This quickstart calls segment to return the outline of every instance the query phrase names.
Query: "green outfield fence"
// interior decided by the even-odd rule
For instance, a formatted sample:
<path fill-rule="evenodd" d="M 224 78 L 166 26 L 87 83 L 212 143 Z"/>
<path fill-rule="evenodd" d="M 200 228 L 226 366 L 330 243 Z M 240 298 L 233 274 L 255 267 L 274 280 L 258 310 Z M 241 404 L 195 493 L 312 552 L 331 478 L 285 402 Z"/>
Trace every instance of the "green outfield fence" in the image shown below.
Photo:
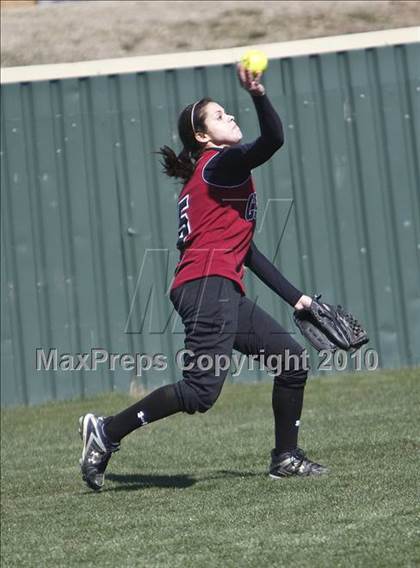
<path fill-rule="evenodd" d="M 164 144 L 180 147 L 176 130 L 177 115 L 184 106 L 208 94 L 236 116 L 248 141 L 257 135 L 257 120 L 249 95 L 239 88 L 233 68 L 241 49 L 195 54 L 172 55 L 116 61 L 2 70 L 1 188 L 2 194 L 1 317 L 2 405 L 33 404 L 51 400 L 88 396 L 104 390 L 128 390 L 130 383 L 148 389 L 182 377 L 174 358 L 183 345 L 183 327 L 174 317 L 167 292 L 178 256 L 175 246 L 177 235 L 177 185 L 163 176 L 155 150 Z M 257 244 L 293 282 L 307 293 L 322 292 L 325 300 L 347 305 L 368 328 L 381 368 L 420 365 L 420 27 L 400 30 L 266 46 L 271 62 L 265 78 L 266 88 L 285 125 L 286 146 L 267 164 L 255 171 L 258 200 Z M 110 354 L 162 354 L 168 369 L 150 369 L 134 380 L 135 371 L 122 369 L 121 360 L 115 358 L 115 371 L 100 361 L 97 369 L 66 370 L 66 354 L 89 353 L 94 348 L 101 359 Z M 293 332 L 291 309 L 249 274 L 245 275 L 248 294 Z M 57 354 L 58 370 L 36 371 L 36 349 Z M 229 380 L 261 380 L 268 375 L 256 369 Z"/>

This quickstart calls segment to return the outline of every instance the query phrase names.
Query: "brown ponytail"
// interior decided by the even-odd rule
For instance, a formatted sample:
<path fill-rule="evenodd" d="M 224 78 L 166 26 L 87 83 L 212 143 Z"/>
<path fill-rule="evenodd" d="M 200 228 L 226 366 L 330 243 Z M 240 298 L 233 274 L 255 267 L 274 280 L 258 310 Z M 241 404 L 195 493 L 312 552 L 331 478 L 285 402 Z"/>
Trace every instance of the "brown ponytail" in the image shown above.
<path fill-rule="evenodd" d="M 204 98 L 193 104 L 189 105 L 181 112 L 178 122 L 178 131 L 180 139 L 183 144 L 183 148 L 178 155 L 169 147 L 165 145 L 157 153 L 163 156 L 161 163 L 163 167 L 163 172 L 170 177 L 174 177 L 179 179 L 184 183 L 188 181 L 192 175 L 194 171 L 196 163 L 203 150 L 203 146 L 196 140 L 195 135 L 196 131 L 205 132 L 205 106 L 213 100 L 209 98 Z"/>

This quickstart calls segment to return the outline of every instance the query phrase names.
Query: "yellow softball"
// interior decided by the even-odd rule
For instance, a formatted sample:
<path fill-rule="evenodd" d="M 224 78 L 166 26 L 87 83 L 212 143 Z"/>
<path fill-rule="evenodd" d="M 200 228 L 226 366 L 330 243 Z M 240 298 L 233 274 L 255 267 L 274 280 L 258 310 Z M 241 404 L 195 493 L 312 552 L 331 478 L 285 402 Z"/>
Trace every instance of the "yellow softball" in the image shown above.
<path fill-rule="evenodd" d="M 266 55 L 262 50 L 253 49 L 248 51 L 241 57 L 241 62 L 246 69 L 254 73 L 260 73 L 264 72 L 267 68 L 268 64 L 268 60 Z"/>

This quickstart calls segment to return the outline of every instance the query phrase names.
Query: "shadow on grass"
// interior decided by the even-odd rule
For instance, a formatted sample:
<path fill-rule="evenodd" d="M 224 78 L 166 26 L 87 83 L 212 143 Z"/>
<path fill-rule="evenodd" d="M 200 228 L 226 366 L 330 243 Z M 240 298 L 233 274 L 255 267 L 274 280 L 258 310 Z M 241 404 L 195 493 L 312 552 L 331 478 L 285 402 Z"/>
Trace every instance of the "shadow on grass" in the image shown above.
<path fill-rule="evenodd" d="M 137 490 L 150 487 L 173 488 L 181 489 L 190 487 L 200 481 L 206 481 L 216 479 L 221 479 L 231 477 L 245 478 L 261 476 L 261 473 L 245 472 L 238 471 L 220 470 L 210 475 L 201 477 L 198 479 L 189 475 L 179 474 L 181 475 L 131 474 L 116 474 L 108 473 L 107 480 L 121 484 L 116 487 L 108 488 L 107 491 L 124 491 Z"/>
<path fill-rule="evenodd" d="M 161 475 L 139 474 L 128 474 L 122 475 L 109 473 L 107 476 L 107 480 L 122 484 L 112 488 L 107 489 L 110 491 L 117 491 L 124 490 L 128 491 L 133 490 L 137 490 L 149 487 L 176 488 L 185 488 L 194 485 L 197 481 L 195 478 L 188 475 Z"/>

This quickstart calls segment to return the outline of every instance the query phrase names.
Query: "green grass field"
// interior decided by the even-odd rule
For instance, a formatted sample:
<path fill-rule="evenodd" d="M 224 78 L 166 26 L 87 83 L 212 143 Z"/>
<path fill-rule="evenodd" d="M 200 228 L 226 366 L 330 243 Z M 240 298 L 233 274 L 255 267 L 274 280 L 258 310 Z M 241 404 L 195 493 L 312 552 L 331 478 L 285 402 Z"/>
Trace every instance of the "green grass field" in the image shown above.
<path fill-rule="evenodd" d="M 329 376 L 308 382 L 301 432 L 301 444 L 313 458 L 331 467 L 328 478 L 271 480 L 266 475 L 272 441 L 271 384 L 227 385 L 215 407 L 207 415 L 178 415 L 146 427 L 128 437 L 110 463 L 106 487 L 99 495 L 88 490 L 81 480 L 78 464 L 81 445 L 76 426 L 79 414 L 89 410 L 110 414 L 133 401 L 126 396 L 110 395 L 79 402 L 54 403 L 35 408 L 6 409 L 2 414 L 2 521 L 1 542 L 2 566 L 57 566 L 210 567 L 231 568 L 263 567 L 420 566 L 418 529 L 419 439 L 418 419 L 420 370 Z"/>

